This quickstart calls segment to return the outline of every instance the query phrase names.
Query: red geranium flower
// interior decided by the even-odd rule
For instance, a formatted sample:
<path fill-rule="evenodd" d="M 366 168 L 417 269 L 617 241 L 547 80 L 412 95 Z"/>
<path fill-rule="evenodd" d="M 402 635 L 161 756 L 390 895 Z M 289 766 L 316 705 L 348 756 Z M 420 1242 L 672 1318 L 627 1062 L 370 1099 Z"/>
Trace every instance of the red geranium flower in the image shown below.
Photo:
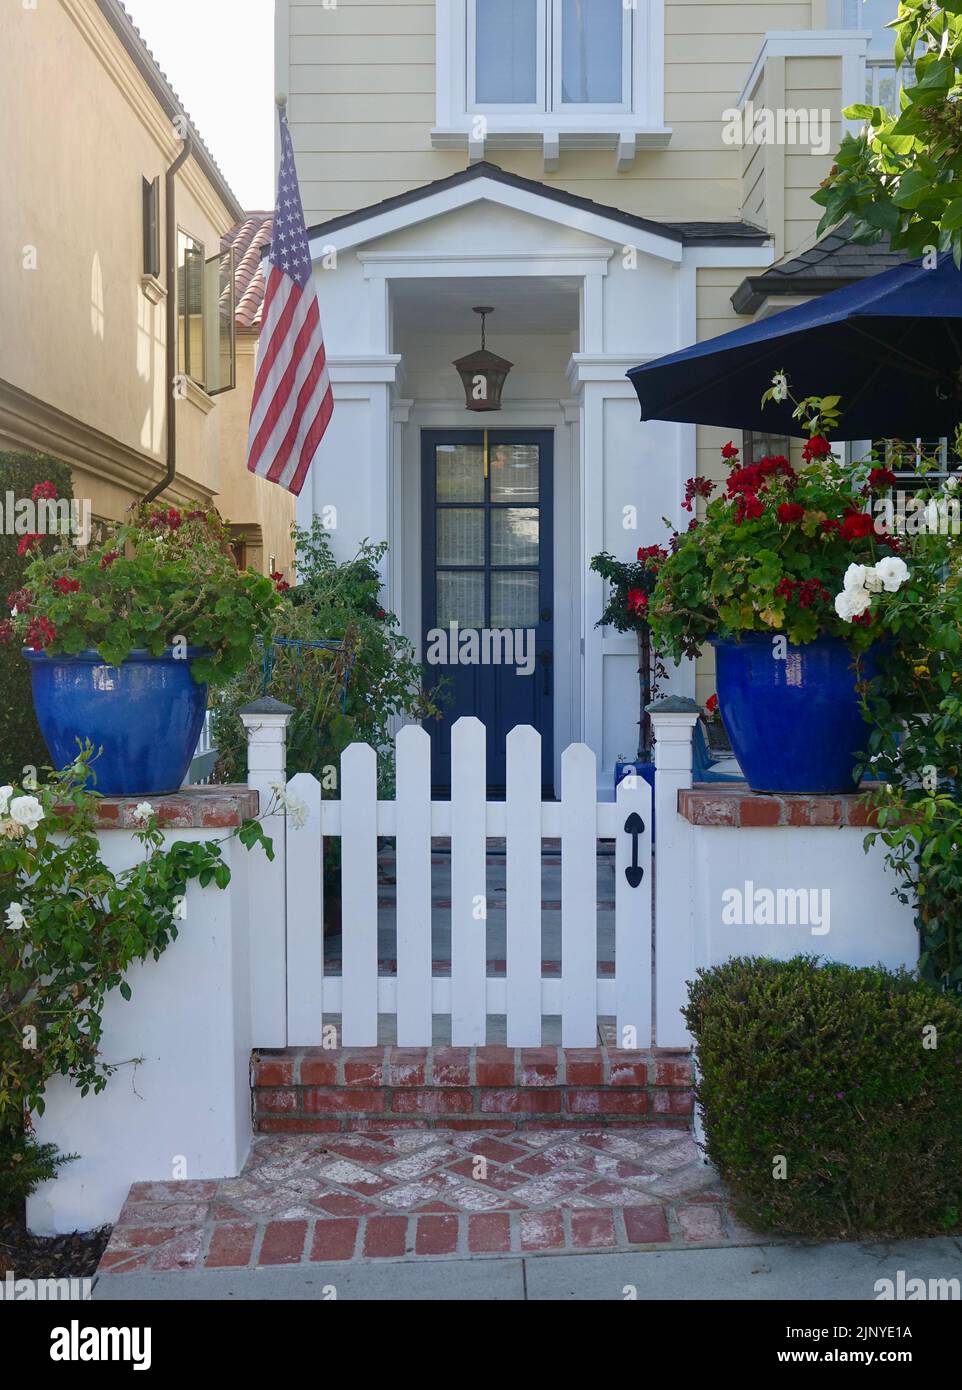
<path fill-rule="evenodd" d="M 718 710 L 718 699 L 717 694 L 712 694 L 706 702 L 705 707 L 706 713 L 713 714 Z"/>
<path fill-rule="evenodd" d="M 32 592 L 25 588 L 22 588 L 11 593 L 8 597 L 7 602 L 10 610 L 16 609 L 20 613 L 26 612 L 33 600 Z"/>
<path fill-rule="evenodd" d="M 752 493 L 740 495 L 737 502 L 735 519 L 737 524 L 741 525 L 745 520 L 758 518 L 762 516 L 764 511 L 763 503 Z"/>
<path fill-rule="evenodd" d="M 739 449 L 733 445 L 733 441 L 728 441 L 721 449 L 722 456 L 727 459 L 737 457 L 739 453 Z"/>
<path fill-rule="evenodd" d="M 100 561 L 100 568 L 103 570 L 108 569 L 119 556 L 118 550 L 111 550 L 103 555 Z"/>
<path fill-rule="evenodd" d="M 843 540 L 850 541 L 866 537 L 872 534 L 874 530 L 874 521 L 869 513 L 848 513 L 841 522 L 840 530 Z"/>
<path fill-rule="evenodd" d="M 898 483 L 895 473 L 890 469 L 886 467 L 881 468 L 874 468 L 870 471 L 868 480 L 871 488 L 878 488 L 884 486 L 894 486 Z"/>
<path fill-rule="evenodd" d="M 648 596 L 641 588 L 628 589 L 627 602 L 629 610 L 636 613 L 643 612 L 648 603 Z"/>
<path fill-rule="evenodd" d="M 715 488 L 714 482 L 707 478 L 693 477 L 686 481 L 685 496 L 682 506 L 686 510 L 691 511 L 694 498 L 698 495 L 708 500 Z"/>
<path fill-rule="evenodd" d="M 650 560 L 655 560 L 662 561 L 668 558 L 668 552 L 661 546 L 656 544 L 648 547 L 640 547 L 637 551 L 637 559 L 640 564 Z"/>
<path fill-rule="evenodd" d="M 9 620 L 5 620 L 0 623 L 0 644 L 7 645 L 13 640 L 13 625 Z"/>
<path fill-rule="evenodd" d="M 803 459 L 808 462 L 814 459 L 826 457 L 832 451 L 830 442 L 821 435 L 816 434 L 807 441 L 802 450 Z"/>
<path fill-rule="evenodd" d="M 33 619 L 29 625 L 24 643 L 31 650 L 41 650 L 52 643 L 56 636 L 56 628 L 44 615 Z"/>
<path fill-rule="evenodd" d="M 782 524 L 788 524 L 801 521 L 804 515 L 804 508 L 801 504 L 785 502 L 779 505 L 777 512 L 778 521 Z"/>
<path fill-rule="evenodd" d="M 81 586 L 78 580 L 60 577 L 53 581 L 52 587 L 60 593 L 65 594 L 79 591 Z"/>
<path fill-rule="evenodd" d="M 794 591 L 797 583 L 798 582 L 786 577 L 780 580 L 775 589 L 776 596 L 791 600 L 794 595 Z"/>
<path fill-rule="evenodd" d="M 42 534 L 38 533 L 30 533 L 23 536 L 18 545 L 17 550 L 17 555 L 23 557 L 42 542 L 44 538 Z"/>
<path fill-rule="evenodd" d="M 43 481 L 34 486 L 31 493 L 31 498 L 35 502 L 41 499 L 56 499 L 58 495 L 56 487 L 51 481 Z"/>
<path fill-rule="evenodd" d="M 823 533 L 827 533 L 840 530 L 840 522 L 836 519 L 827 518 L 821 522 L 821 529 Z"/>

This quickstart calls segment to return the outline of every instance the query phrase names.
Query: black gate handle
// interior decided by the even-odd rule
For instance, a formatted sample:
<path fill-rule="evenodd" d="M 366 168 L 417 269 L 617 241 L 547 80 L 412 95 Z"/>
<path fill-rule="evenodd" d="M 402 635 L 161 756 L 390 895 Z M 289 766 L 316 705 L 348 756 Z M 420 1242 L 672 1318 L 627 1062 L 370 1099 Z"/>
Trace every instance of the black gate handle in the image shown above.
<path fill-rule="evenodd" d="M 644 876 L 644 870 L 638 863 L 638 844 L 639 836 L 644 834 L 645 826 L 641 816 L 636 812 L 632 812 L 628 817 L 624 825 L 625 832 L 632 836 L 632 863 L 625 868 L 626 879 L 631 887 L 635 888 L 639 886 Z"/>

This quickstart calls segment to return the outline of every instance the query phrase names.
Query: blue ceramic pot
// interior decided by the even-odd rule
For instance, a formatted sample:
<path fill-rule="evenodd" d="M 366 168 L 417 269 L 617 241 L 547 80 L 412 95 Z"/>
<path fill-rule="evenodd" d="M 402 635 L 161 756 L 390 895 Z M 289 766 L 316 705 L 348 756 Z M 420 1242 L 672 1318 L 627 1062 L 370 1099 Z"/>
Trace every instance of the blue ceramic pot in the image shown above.
<path fill-rule="evenodd" d="M 187 659 L 175 659 L 170 649 L 161 657 L 152 657 L 144 650 L 135 650 L 118 666 L 109 665 L 94 651 L 54 656 L 24 648 L 22 655 L 30 662 L 34 705 L 38 722 L 55 767 L 61 769 L 75 760 L 79 743 L 88 740 L 102 750 L 93 765 L 96 791 L 105 795 L 161 795 L 179 790 L 198 742 L 207 704 L 207 686 L 195 683 L 190 673 L 190 661 L 204 654 L 202 648 L 187 648 Z"/>
<path fill-rule="evenodd" d="M 775 659 L 772 634 L 744 633 L 738 641 L 713 639 L 716 656 L 716 688 L 723 720 L 736 757 L 752 790 L 759 792 L 823 794 L 852 793 L 858 785 L 852 772 L 859 753 L 866 747 L 868 732 L 859 704 L 853 654 L 845 640 L 825 636 L 803 646 L 788 645 L 785 659 Z M 860 657 L 861 678 L 874 676 L 877 667 L 872 649 Z"/>

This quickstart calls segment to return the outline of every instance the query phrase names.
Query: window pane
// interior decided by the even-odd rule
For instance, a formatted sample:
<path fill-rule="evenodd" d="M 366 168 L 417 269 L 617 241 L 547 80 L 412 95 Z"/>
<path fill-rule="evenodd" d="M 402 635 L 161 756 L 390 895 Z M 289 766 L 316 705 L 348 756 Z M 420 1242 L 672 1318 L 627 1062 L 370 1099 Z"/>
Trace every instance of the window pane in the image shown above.
<path fill-rule="evenodd" d="M 469 444 L 465 445 L 441 445 L 436 448 L 436 495 L 439 502 L 484 502 L 483 449 L 481 445 Z"/>
<path fill-rule="evenodd" d="M 204 339 L 203 316 L 204 281 L 204 246 L 186 233 L 178 232 L 178 262 L 177 295 L 179 370 L 202 386 L 204 382 Z"/>
<path fill-rule="evenodd" d="M 491 628 L 532 628 L 537 626 L 539 613 L 539 577 L 537 572 L 508 573 L 502 572 L 491 572 Z"/>
<path fill-rule="evenodd" d="M 530 104 L 537 101 L 538 0 L 476 0 L 476 103 Z"/>
<path fill-rule="evenodd" d="M 485 626 L 484 607 L 484 572 L 450 572 L 438 571 L 436 575 L 437 593 L 437 604 L 436 621 L 438 627 L 446 627 L 455 621 L 463 628 L 481 629 Z"/>
<path fill-rule="evenodd" d="M 891 55 L 894 49 L 895 31 L 884 28 L 895 17 L 898 9 L 898 0 L 843 0 L 843 28 L 872 31 L 872 39 L 869 46 L 869 52 Z"/>
<path fill-rule="evenodd" d="M 539 498 L 539 446 L 514 444 L 493 446 L 490 452 L 491 501 L 537 502 Z"/>
<path fill-rule="evenodd" d="M 537 509 L 504 508 L 491 510 L 491 563 L 497 565 L 537 564 L 539 557 L 539 514 Z"/>
<path fill-rule="evenodd" d="M 440 565 L 468 565 L 484 563 L 484 513 L 481 509 L 445 508 L 437 511 L 437 547 L 436 562 Z"/>
<path fill-rule="evenodd" d="M 234 262 L 233 247 L 226 252 L 210 258 L 206 263 L 205 304 L 204 309 L 206 377 L 205 388 L 210 395 L 233 389 L 235 384 L 234 279 Z"/>
<path fill-rule="evenodd" d="M 562 0 L 562 102 L 576 104 L 599 103 L 620 103 L 623 99 L 623 26 L 624 10 L 622 0 Z"/>

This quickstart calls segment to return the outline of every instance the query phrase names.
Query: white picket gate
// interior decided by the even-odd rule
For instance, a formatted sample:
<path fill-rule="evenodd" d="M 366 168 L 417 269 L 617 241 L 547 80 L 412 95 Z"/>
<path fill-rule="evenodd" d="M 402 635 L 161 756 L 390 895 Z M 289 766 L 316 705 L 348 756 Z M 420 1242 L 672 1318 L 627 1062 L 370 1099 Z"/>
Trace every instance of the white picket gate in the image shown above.
<path fill-rule="evenodd" d="M 430 1046 L 434 1015 L 450 1015 L 452 1045 L 484 1045 L 488 1015 L 507 1015 L 507 1044 L 528 1047 L 542 1042 L 542 1015 L 561 1015 L 563 1046 L 597 1046 L 599 1017 L 615 1017 L 620 1045 L 649 1047 L 652 1030 L 651 790 L 645 781 L 622 782 L 616 802 L 597 802 L 595 753 L 583 744 L 570 745 L 563 755 L 561 801 L 541 801 L 541 739 L 533 728 L 519 725 L 508 734 L 506 799 L 486 801 L 485 728 L 476 718 L 461 718 L 452 728 L 451 801 L 431 800 L 430 739 L 422 728 L 408 725 L 397 734 L 396 800 L 377 799 L 375 752 L 365 744 L 352 744 L 341 757 L 341 800 L 322 800 L 319 782 L 307 773 L 289 781 L 288 792 L 308 805 L 308 820 L 298 828 L 288 819 L 286 843 L 287 941 L 287 1042 L 294 1046 L 319 1045 L 324 1018 L 341 1015 L 340 1042 L 347 1047 L 377 1045 L 379 1014 L 396 1015 L 398 1045 Z M 486 900 L 486 837 L 506 838 L 506 974 L 498 978 L 487 975 L 485 920 L 477 910 Z M 561 976 L 543 977 L 541 955 L 541 837 L 561 837 Z M 451 976 L 432 974 L 431 836 L 451 838 Z M 397 975 L 378 974 L 377 836 L 396 837 Z M 322 836 L 340 836 L 342 844 L 342 974 L 324 974 Z M 597 840 L 615 839 L 615 968 L 613 977 L 597 976 Z"/>

